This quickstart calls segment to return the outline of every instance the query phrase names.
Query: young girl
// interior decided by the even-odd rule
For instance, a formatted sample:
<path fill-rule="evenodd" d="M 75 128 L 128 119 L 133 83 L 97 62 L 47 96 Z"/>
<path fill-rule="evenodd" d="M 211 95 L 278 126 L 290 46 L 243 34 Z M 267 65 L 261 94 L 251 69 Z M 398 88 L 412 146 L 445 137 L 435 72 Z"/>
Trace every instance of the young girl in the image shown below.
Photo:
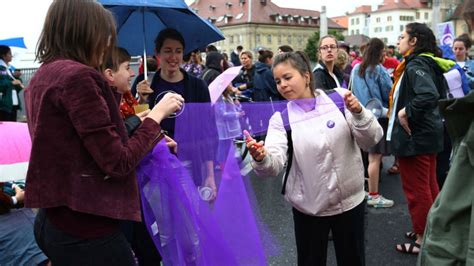
<path fill-rule="evenodd" d="M 367 45 L 366 52 L 361 63 L 355 66 L 352 72 L 352 90 L 361 103 L 365 106 L 369 100 L 375 98 L 386 108 L 388 107 L 388 98 L 392 83 L 390 76 L 381 63 L 385 55 L 384 54 L 385 45 L 382 40 L 376 38 L 372 38 Z M 394 201 L 385 198 L 380 194 L 378 189 L 380 173 L 380 165 L 382 160 L 382 156 L 389 154 L 389 145 L 384 138 L 375 146 L 368 149 L 368 182 L 369 194 L 367 204 L 376 208 L 387 207 L 393 207 Z M 388 120 L 385 115 L 378 120 L 386 132 Z"/>
<path fill-rule="evenodd" d="M 364 242 L 364 173 L 359 147 L 366 148 L 376 144 L 382 136 L 382 129 L 373 115 L 362 107 L 357 99 L 348 91 L 340 90 L 333 92 L 344 106 L 344 114 L 333 100 L 322 89 L 315 90 L 307 56 L 301 52 L 291 52 L 278 55 L 273 63 L 273 72 L 279 93 L 288 100 L 287 110 L 282 113 L 276 112 L 270 120 L 267 137 L 264 143 L 248 138 L 247 146 L 253 158 L 252 165 L 258 176 L 276 176 L 281 172 L 288 160 L 289 141 L 283 120 L 283 113 L 287 112 L 291 133 L 293 156 L 287 182 L 284 182 L 284 195 L 293 207 L 293 212 L 298 258 L 298 265 L 325 265 L 326 261 L 329 230 L 332 231 L 338 265 L 365 265 Z"/>
<path fill-rule="evenodd" d="M 54 265 L 135 265 L 130 247 L 119 229 L 120 220 L 141 220 L 135 168 L 144 156 L 163 138 L 159 122 L 182 107 L 183 98 L 175 94 L 168 94 L 153 108 L 133 135 L 129 139 L 122 121 L 117 100 L 120 95 L 109 87 L 99 70 L 110 48 L 115 46 L 115 26 L 112 14 L 94 0 L 54 0 L 49 9 L 37 49 L 37 59 L 43 64 L 36 73 L 25 93 L 25 98 L 29 128 L 32 140 L 32 149 L 27 176 L 25 196 L 25 207 L 40 209 L 35 221 L 35 236 L 37 243 Z"/>

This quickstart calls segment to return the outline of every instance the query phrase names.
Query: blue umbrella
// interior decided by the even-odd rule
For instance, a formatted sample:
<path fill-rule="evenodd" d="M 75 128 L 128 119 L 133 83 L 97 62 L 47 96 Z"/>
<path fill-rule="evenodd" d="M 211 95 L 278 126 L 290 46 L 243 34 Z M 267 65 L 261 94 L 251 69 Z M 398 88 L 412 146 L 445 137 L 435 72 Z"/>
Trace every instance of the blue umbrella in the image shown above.
<path fill-rule="evenodd" d="M 113 13 L 117 23 L 118 45 L 128 50 L 131 55 L 139 55 L 145 53 L 152 54 L 154 50 L 154 40 L 161 30 L 168 27 L 176 29 L 183 35 L 185 42 L 185 53 L 206 45 L 210 43 L 224 39 L 223 34 L 209 22 L 201 18 L 189 9 L 185 2 L 181 0 L 98 0 L 102 5 Z"/>
<path fill-rule="evenodd" d="M 5 45 L 11 47 L 27 48 L 24 42 L 24 41 L 23 37 L 18 37 L 16 38 L 12 38 L 1 40 L 0 41 L 0 45 Z"/>

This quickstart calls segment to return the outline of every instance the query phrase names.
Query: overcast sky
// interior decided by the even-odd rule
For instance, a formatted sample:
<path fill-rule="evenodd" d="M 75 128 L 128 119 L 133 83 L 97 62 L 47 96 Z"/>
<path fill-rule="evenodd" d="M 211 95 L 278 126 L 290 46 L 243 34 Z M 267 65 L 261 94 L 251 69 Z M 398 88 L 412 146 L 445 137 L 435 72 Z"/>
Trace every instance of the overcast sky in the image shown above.
<path fill-rule="evenodd" d="M 29 51 L 33 52 L 43 25 L 44 19 L 48 8 L 52 0 L 2 0 L 2 27 L 0 27 L 0 39 L 15 37 L 24 37 Z M 282 7 L 320 10 L 321 5 L 326 5 L 327 11 L 329 17 L 343 15 L 354 10 L 356 6 L 365 5 L 374 5 L 382 3 L 384 0 L 290 0 L 273 0 L 273 2 Z M 185 0 L 189 4 L 194 0 Z"/>

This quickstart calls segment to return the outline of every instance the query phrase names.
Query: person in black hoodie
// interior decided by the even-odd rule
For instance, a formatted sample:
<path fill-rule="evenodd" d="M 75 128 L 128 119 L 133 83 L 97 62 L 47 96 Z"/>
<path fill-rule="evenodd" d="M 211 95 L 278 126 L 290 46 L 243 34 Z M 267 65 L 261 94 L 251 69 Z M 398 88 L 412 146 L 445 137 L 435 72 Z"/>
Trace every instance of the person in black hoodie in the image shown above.
<path fill-rule="evenodd" d="M 316 88 L 326 90 L 330 90 L 335 88 L 339 88 L 343 82 L 343 77 L 344 75 L 342 71 L 335 67 L 334 63 L 337 56 L 338 49 L 338 45 L 337 40 L 334 36 L 330 35 L 326 35 L 320 39 L 318 46 L 319 61 L 317 65 L 313 70 L 313 74 L 315 82 Z"/>
<path fill-rule="evenodd" d="M 259 53 L 258 61 L 255 65 L 255 69 L 256 69 L 254 77 L 254 94 L 253 101 L 276 101 L 283 100 L 276 87 L 276 84 L 271 70 L 271 66 L 273 62 L 273 52 L 266 50 L 260 50 Z"/>
<path fill-rule="evenodd" d="M 218 52 L 212 51 L 207 54 L 206 59 L 205 68 L 200 77 L 204 82 L 208 85 L 218 76 L 222 73 L 223 69 L 223 63 L 224 59 L 223 55 Z"/>

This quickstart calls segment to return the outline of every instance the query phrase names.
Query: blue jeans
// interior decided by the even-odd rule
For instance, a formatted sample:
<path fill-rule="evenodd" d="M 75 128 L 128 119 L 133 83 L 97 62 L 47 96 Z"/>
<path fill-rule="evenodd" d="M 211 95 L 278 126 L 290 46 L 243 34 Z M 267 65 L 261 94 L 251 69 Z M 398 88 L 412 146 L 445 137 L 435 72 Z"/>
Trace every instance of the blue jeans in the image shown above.
<path fill-rule="evenodd" d="M 39 247 L 51 261 L 53 265 L 98 265 L 109 265 L 130 266 L 135 264 L 131 248 L 123 234 L 119 230 L 107 236 L 93 239 L 83 239 L 74 237 L 59 230 L 51 223 L 47 219 L 44 210 L 40 210 L 35 219 L 34 230 L 35 238 Z"/>

